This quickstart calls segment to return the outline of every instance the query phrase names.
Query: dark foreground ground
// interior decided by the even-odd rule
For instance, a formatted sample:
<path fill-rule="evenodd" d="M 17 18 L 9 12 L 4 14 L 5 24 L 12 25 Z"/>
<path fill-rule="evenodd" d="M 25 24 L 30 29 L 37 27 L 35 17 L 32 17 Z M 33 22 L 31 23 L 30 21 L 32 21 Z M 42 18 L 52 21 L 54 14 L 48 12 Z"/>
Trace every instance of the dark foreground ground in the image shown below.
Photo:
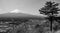
<path fill-rule="evenodd" d="M 52 30 L 53 28 L 52 32 L 50 30 L 50 22 L 47 20 L 34 19 L 32 19 L 24 20 L 26 19 L 22 20 L 17 20 L 19 21 L 15 20 L 12 19 L 12 21 L 7 21 L 3 20 L 1 21 L 0 19 L 0 33 L 52 33 L 57 33 L 57 32 L 59 29 L 59 23 L 53 23 L 52 27 L 53 26 Z M 56 21 L 55 20 L 55 22 L 56 22 Z"/>

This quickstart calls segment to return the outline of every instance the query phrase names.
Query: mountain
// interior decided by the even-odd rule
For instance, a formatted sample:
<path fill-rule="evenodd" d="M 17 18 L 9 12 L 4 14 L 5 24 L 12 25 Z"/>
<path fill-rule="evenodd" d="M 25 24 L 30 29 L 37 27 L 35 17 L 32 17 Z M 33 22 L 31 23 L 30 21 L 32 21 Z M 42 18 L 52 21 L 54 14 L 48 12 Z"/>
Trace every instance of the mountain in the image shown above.
<path fill-rule="evenodd" d="M 0 14 L 0 18 L 41 18 L 39 19 L 43 18 L 43 16 L 31 15 L 32 14 L 20 13 L 3 13 L 5 14 Z"/>

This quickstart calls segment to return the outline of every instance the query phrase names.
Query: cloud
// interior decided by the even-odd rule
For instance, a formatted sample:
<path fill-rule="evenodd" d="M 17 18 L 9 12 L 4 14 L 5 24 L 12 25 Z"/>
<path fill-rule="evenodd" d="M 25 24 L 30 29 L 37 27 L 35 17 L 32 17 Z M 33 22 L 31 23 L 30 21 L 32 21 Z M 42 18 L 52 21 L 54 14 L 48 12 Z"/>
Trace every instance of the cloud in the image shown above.
<path fill-rule="evenodd" d="M 46 16 L 41 14 L 30 12 L 24 11 L 22 10 L 16 9 L 9 12 L 10 13 L 22 13 L 29 14 L 41 16 Z"/>
<path fill-rule="evenodd" d="M 15 9 L 15 10 L 9 12 L 12 13 L 18 13 L 22 10 Z"/>
<path fill-rule="evenodd" d="M 27 11 L 19 10 L 20 9 L 16 9 L 9 12 L 10 13 L 21 13 L 32 14 Z"/>
<path fill-rule="evenodd" d="M 13 10 L 8 13 L 25 13 L 27 12 L 17 9 Z"/>

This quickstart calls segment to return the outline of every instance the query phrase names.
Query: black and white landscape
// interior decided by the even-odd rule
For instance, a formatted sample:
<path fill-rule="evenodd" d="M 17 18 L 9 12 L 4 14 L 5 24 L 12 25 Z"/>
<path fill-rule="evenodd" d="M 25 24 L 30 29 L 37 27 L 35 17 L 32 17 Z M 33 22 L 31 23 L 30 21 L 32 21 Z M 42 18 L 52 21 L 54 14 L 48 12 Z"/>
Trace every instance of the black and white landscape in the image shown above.
<path fill-rule="evenodd" d="M 33 28 L 36 29 L 39 28 L 39 26 L 40 24 L 43 24 L 43 23 L 46 24 L 44 23 L 46 20 L 44 19 L 45 17 L 42 16 L 32 15 L 31 14 L 25 14 L 25 13 L 5 13 L 5 14 L 0 14 L 0 29 L 1 29 L 1 32 L 5 32 L 8 33 L 9 31 L 10 33 L 25 33 L 28 29 L 32 29 Z M 31 25 L 31 28 L 28 28 Z M 21 28 L 20 25 L 22 25 Z M 26 28 L 24 28 L 24 25 Z M 16 29 L 16 31 L 14 29 Z M 25 29 L 27 29 L 26 31 Z M 25 32 L 23 32 L 25 30 Z M 38 31 L 38 30 L 35 30 Z M 10 30 L 12 30 L 10 31 Z M 35 28 L 34 28 L 35 27 Z M 41 28 L 42 28 L 42 27 Z M 34 30 L 33 31 L 34 31 Z M 11 32 L 12 31 L 12 32 Z M 30 31 L 29 32 L 30 32 Z M 32 32 L 31 33 L 32 33 Z"/>
<path fill-rule="evenodd" d="M 0 33 L 60 33 L 60 0 L 0 0 Z"/>

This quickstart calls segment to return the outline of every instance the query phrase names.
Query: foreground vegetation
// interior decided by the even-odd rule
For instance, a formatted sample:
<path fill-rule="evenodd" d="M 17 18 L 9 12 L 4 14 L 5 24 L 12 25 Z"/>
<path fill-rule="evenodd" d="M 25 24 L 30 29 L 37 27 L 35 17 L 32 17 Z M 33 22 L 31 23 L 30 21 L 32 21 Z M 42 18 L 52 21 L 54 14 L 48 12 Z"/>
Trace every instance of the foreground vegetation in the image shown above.
<path fill-rule="evenodd" d="M 51 28 L 50 26 L 51 26 L 51 25 L 50 23 L 49 20 L 45 19 L 44 20 L 41 20 L 41 19 L 17 19 L 16 21 L 15 19 L 9 20 L 9 19 L 5 20 L 3 19 L 3 20 L 0 20 L 0 26 L 3 26 L 3 27 L 0 27 L 0 29 L 3 29 L 1 31 L 4 32 L 3 30 L 5 30 L 5 33 L 8 33 L 9 32 L 9 33 L 52 33 L 52 32 L 55 32 L 58 31 L 60 29 L 60 23 L 56 21 L 53 21 L 53 23 L 52 23 L 52 29 L 54 30 L 52 32 L 50 31 L 50 28 Z M 7 25 L 8 27 L 6 27 Z M 8 21 L 7 20 L 8 20 Z M 4 26 L 5 26 L 5 27 Z"/>
<path fill-rule="evenodd" d="M 23 21 L 0 21 L 1 24 L 3 25 L 5 24 L 7 26 L 6 24 L 8 24 L 9 26 L 8 29 L 6 28 L 5 29 L 7 29 L 7 31 L 6 32 L 10 32 L 10 33 L 45 33 L 46 32 L 49 31 L 50 28 L 50 23 L 49 22 L 46 22 L 46 20 L 40 20 L 40 19 L 26 19 L 27 20 L 23 19 Z M 9 27 L 11 27 L 10 29 Z M 9 30 L 9 31 L 8 31 Z"/>

